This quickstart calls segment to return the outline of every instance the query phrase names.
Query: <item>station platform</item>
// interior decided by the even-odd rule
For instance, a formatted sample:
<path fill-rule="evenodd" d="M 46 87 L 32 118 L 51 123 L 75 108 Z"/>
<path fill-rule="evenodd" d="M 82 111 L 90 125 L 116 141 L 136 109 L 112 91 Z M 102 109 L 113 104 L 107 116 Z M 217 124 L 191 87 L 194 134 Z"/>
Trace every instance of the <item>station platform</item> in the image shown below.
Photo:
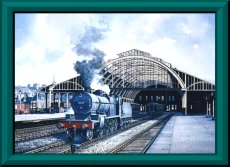
<path fill-rule="evenodd" d="M 19 115 L 15 115 L 15 122 L 37 122 L 49 120 L 55 120 L 64 119 L 65 117 L 66 111 L 65 113 L 61 113 L 47 114 L 27 114 Z"/>
<path fill-rule="evenodd" d="M 150 147 L 146 153 L 149 154 L 154 154 L 161 153 L 159 154 L 181 153 L 186 153 L 190 154 L 197 153 L 215 153 L 215 121 L 205 116 L 179 116 L 175 115 L 177 116 L 172 116 L 156 139 Z"/>

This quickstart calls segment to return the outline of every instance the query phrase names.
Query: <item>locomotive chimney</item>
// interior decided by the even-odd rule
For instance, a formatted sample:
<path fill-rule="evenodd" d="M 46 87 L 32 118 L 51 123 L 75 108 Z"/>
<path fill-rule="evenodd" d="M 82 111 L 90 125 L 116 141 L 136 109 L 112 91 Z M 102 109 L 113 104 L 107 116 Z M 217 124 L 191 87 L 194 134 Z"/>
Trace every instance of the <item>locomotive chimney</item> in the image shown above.
<path fill-rule="evenodd" d="M 84 91 L 88 93 L 92 92 L 91 91 L 91 88 L 89 87 L 84 87 Z"/>

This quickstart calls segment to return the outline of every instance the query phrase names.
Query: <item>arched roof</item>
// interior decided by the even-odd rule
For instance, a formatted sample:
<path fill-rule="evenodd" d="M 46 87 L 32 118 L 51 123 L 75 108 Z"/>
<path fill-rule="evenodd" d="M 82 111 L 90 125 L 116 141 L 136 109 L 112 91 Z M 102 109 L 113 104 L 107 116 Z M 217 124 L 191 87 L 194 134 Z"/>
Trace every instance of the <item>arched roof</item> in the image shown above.
<path fill-rule="evenodd" d="M 215 85 L 209 82 L 184 72 L 172 67 L 171 64 L 164 61 L 162 59 L 151 56 L 149 53 L 135 49 L 127 51 L 118 54 L 118 58 L 109 60 L 105 62 L 103 67 L 100 72 L 102 76 L 101 81 L 109 86 L 111 90 L 111 93 L 121 96 L 124 100 L 132 102 L 138 93 L 142 90 L 147 90 L 162 91 L 166 90 L 168 91 L 172 90 L 183 91 L 215 91 Z M 49 85 L 40 91 L 49 92 L 51 87 L 53 91 L 60 92 L 70 92 L 78 90 L 85 90 L 82 86 L 82 81 L 80 75 L 70 79 L 54 85 Z"/>
<path fill-rule="evenodd" d="M 153 57 L 148 53 L 136 49 L 132 49 L 132 50 L 125 52 L 120 53 L 118 58 L 109 60 L 105 63 L 103 68 L 100 73 L 103 75 L 102 81 L 110 87 L 112 92 L 129 99 L 134 99 L 138 92 L 142 89 L 148 88 L 154 86 L 160 85 L 165 87 L 169 89 L 172 88 L 183 89 L 187 89 L 183 81 L 175 71 L 171 68 L 171 64 L 168 63 L 159 58 Z"/>

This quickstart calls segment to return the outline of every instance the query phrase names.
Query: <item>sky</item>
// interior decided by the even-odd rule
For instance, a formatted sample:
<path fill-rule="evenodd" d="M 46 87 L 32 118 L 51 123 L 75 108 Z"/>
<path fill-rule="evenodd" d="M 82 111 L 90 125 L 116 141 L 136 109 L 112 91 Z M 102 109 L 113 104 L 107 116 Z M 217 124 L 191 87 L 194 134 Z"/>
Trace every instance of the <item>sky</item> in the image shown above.
<path fill-rule="evenodd" d="M 74 69 L 74 63 L 88 58 L 74 49 L 79 43 L 91 48 L 95 48 L 105 53 L 104 60 L 112 59 L 118 57 L 117 54 L 128 50 L 135 49 L 141 50 L 149 53 L 154 57 L 160 58 L 167 62 L 172 64 L 173 67 L 215 84 L 215 14 L 187 14 L 183 13 L 177 14 L 156 14 L 105 14 L 82 14 L 78 13 L 74 14 L 51 14 L 42 13 L 38 14 L 24 13 L 15 14 L 15 86 L 19 85 L 24 86 L 35 83 L 42 84 L 51 84 L 54 76 L 57 83 L 64 81 L 76 76 L 77 72 Z M 88 30 L 97 30 L 89 32 Z"/>

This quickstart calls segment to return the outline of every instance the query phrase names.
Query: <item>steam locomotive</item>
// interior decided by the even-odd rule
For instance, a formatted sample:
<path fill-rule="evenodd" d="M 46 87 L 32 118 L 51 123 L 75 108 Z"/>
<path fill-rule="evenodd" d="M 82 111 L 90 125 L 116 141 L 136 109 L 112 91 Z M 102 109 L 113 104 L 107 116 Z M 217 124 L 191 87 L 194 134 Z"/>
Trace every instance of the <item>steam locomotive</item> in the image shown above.
<path fill-rule="evenodd" d="M 85 91 L 75 93 L 72 98 L 70 102 L 74 113 L 66 113 L 66 119 L 58 124 L 58 128 L 66 127 L 67 129 L 68 138 L 72 141 L 72 146 L 77 145 L 87 140 L 92 140 L 94 136 L 99 137 L 113 132 L 120 128 L 124 128 L 130 123 L 132 116 L 132 108 L 130 103 L 123 102 L 119 96 L 113 95 L 109 95 L 100 90 L 98 90 L 93 93 L 83 92 Z"/>

